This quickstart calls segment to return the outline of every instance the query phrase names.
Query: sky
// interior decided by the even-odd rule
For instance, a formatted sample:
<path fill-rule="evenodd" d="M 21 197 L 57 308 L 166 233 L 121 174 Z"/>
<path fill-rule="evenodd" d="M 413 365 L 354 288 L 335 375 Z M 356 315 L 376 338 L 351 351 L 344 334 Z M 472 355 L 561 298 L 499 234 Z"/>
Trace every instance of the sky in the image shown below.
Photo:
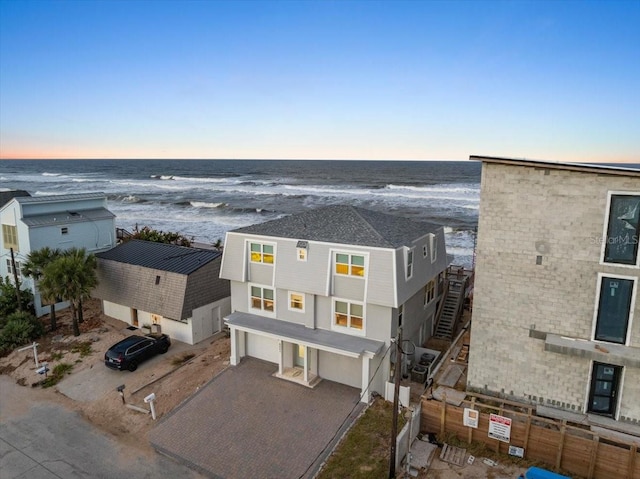
<path fill-rule="evenodd" d="M 620 1 L 419 1 L 364 1 L 66 0 L 0 0 L 0 158 L 164 158 L 383 159 L 394 160 L 467 159 L 471 155 L 591 162 L 640 162 L 640 0 Z"/>

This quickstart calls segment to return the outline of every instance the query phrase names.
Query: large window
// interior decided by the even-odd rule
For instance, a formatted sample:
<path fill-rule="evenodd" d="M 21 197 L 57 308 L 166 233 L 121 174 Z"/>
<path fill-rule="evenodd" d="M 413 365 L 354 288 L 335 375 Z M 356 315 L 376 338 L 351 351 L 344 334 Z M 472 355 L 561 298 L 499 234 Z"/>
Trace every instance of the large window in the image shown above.
<path fill-rule="evenodd" d="M 638 257 L 638 243 L 640 232 L 640 195 L 619 195 L 617 194 L 610 197 L 610 204 L 604 253 L 604 262 L 632 265 L 636 265 Z"/>
<path fill-rule="evenodd" d="M 410 249 L 407 253 L 406 277 L 407 280 L 411 278 L 413 274 L 413 263 L 414 251 Z"/>
<path fill-rule="evenodd" d="M 274 312 L 274 290 L 257 286 L 251 286 L 251 307 L 254 309 L 260 310 L 268 312 Z"/>
<path fill-rule="evenodd" d="M 344 301 L 335 301 L 335 315 L 334 324 L 337 326 L 361 331 L 364 327 L 363 306 L 362 304 L 353 303 Z"/>
<path fill-rule="evenodd" d="M 433 234 L 432 233 L 429 237 L 429 247 L 430 251 L 431 261 L 433 264 L 437 259 L 437 237 Z"/>
<path fill-rule="evenodd" d="M 274 264 L 274 249 L 273 245 L 264 244 L 260 243 L 250 243 L 251 261 L 259 263 Z"/>
<path fill-rule="evenodd" d="M 4 248 L 7 249 L 13 248 L 15 251 L 19 251 L 18 247 L 17 226 L 4 224 L 2 226 L 2 231 Z"/>
<path fill-rule="evenodd" d="M 8 273 L 11 277 L 13 280 L 14 271 L 12 267 L 12 264 L 11 259 L 6 259 L 7 269 Z M 16 261 L 15 262 L 15 271 L 18 278 L 21 278 L 21 271 L 20 262 Z"/>
<path fill-rule="evenodd" d="M 335 256 L 335 270 L 336 274 L 364 277 L 365 271 L 365 265 L 364 256 L 351 254 L 337 253 Z"/>
<path fill-rule="evenodd" d="M 600 291 L 596 324 L 594 338 L 596 340 L 625 344 L 628 330 L 634 283 L 633 279 L 626 279 L 614 277 L 602 277 L 600 285 Z"/>

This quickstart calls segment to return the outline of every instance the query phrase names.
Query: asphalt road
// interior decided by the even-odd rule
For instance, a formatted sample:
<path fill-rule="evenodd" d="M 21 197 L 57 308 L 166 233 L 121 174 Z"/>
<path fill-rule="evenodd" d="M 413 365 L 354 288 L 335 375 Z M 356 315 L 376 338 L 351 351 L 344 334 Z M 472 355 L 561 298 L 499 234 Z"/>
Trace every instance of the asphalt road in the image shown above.
<path fill-rule="evenodd" d="M 5 479 L 19 479 L 132 478 L 171 478 L 202 479 L 201 475 L 165 457 L 122 445 L 87 422 L 78 414 L 54 402 L 48 401 L 42 391 L 20 386 L 9 377 L 0 375 L 0 478 Z"/>

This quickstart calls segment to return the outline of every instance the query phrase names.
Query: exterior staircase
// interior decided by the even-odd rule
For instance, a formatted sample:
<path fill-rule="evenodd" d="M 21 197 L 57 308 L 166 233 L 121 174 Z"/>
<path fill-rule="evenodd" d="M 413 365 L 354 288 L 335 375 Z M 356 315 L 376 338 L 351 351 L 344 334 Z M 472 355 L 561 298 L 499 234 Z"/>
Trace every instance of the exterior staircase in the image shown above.
<path fill-rule="evenodd" d="M 462 314 L 464 304 L 465 294 L 468 283 L 469 276 L 463 272 L 460 274 L 452 274 L 448 272 L 444 287 L 443 296 L 443 300 L 438 311 L 434 335 L 435 338 L 451 341 L 459 319 Z"/>

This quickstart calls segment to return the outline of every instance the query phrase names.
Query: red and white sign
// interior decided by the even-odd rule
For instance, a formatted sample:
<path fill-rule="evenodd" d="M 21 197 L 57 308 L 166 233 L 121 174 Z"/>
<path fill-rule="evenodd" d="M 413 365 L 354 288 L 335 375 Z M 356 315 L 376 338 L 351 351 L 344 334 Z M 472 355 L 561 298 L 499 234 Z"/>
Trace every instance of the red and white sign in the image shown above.
<path fill-rule="evenodd" d="M 512 420 L 509 418 L 501 416 L 494 414 L 490 414 L 490 419 L 488 432 L 488 436 L 494 439 L 509 443 L 510 441 L 510 436 Z"/>

